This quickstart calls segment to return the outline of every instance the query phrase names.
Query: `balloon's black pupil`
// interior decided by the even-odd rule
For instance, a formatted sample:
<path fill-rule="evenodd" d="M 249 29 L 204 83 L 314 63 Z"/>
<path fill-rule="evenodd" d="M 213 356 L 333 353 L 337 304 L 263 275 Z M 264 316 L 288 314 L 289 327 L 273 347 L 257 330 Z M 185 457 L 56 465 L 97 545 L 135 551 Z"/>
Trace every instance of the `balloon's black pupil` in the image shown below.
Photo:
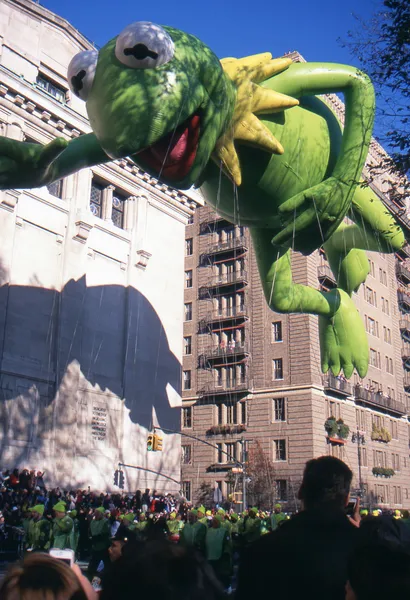
<path fill-rule="evenodd" d="M 157 52 L 151 51 L 145 44 L 139 43 L 134 46 L 135 47 L 129 48 L 124 48 L 124 56 L 134 56 L 138 60 L 142 60 L 148 57 L 154 59 L 154 60 L 158 58 Z"/>
<path fill-rule="evenodd" d="M 72 86 L 75 92 L 76 93 L 80 92 L 83 88 L 83 81 L 82 81 L 86 75 L 86 71 L 83 69 L 76 75 L 71 78 L 71 80 Z"/>

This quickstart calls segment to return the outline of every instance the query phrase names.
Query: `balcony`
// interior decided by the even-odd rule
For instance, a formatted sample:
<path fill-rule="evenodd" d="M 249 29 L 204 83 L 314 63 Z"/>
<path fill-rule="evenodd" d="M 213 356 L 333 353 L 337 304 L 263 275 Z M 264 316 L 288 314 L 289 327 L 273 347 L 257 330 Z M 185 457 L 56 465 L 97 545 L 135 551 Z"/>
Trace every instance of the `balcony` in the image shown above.
<path fill-rule="evenodd" d="M 216 382 L 211 382 L 207 384 L 200 390 L 198 390 L 198 395 L 202 398 L 209 396 L 220 395 L 228 393 L 241 393 L 249 391 L 251 388 L 251 384 L 249 378 L 245 377 L 244 379 L 240 381 L 236 380 L 236 381 L 225 382 L 223 386 L 219 386 Z"/>
<path fill-rule="evenodd" d="M 406 391 L 410 392 L 410 373 L 409 371 L 405 371 L 404 373 L 403 380 L 403 384 Z"/>
<path fill-rule="evenodd" d="M 373 183 L 369 181 L 369 186 L 388 208 L 396 217 L 402 226 L 403 224 L 406 229 L 410 229 L 410 221 L 407 216 L 406 211 L 406 206 L 402 205 L 400 201 L 390 197 L 379 190 L 377 186 Z"/>
<path fill-rule="evenodd" d="M 404 403 L 394 400 L 390 397 L 386 396 L 381 392 L 377 392 L 368 390 L 359 384 L 354 387 L 356 401 L 362 402 L 375 407 L 381 408 L 390 412 L 403 415 L 407 413 Z"/>
<path fill-rule="evenodd" d="M 398 301 L 400 305 L 400 308 L 406 311 L 410 311 L 410 295 L 404 288 L 400 287 L 398 289 Z"/>
<path fill-rule="evenodd" d="M 408 318 L 401 318 L 399 322 L 399 326 L 401 331 L 407 338 L 408 335 L 410 340 L 410 319 Z"/>
<path fill-rule="evenodd" d="M 404 342 L 402 344 L 402 358 L 404 361 L 408 361 L 410 358 L 410 343 Z"/>
<path fill-rule="evenodd" d="M 222 358 L 227 360 L 241 355 L 249 355 L 249 346 L 248 341 L 242 344 L 236 343 L 234 348 L 230 347 L 228 343 L 225 347 L 210 345 L 204 348 L 203 353 L 207 360 L 210 360 L 218 358 Z"/>
<path fill-rule="evenodd" d="M 201 211 L 202 217 L 200 223 L 200 233 L 203 234 L 209 233 L 213 233 L 215 228 L 215 224 L 219 221 L 225 220 L 215 212 L 213 208 L 206 206 Z"/>
<path fill-rule="evenodd" d="M 208 281 L 208 287 L 218 287 L 228 285 L 233 285 L 239 283 L 247 283 L 247 272 L 242 270 L 242 271 L 229 272 L 214 276 L 210 277 Z"/>
<path fill-rule="evenodd" d="M 406 285 L 410 283 L 410 271 L 403 262 L 397 262 L 396 265 L 396 274 L 399 279 Z"/>
<path fill-rule="evenodd" d="M 219 323 L 221 321 L 235 319 L 243 319 L 247 318 L 247 308 L 244 306 L 237 307 L 227 307 L 223 309 L 216 309 L 207 313 L 203 320 L 207 324 L 213 323 L 215 322 Z"/>
<path fill-rule="evenodd" d="M 399 258 L 401 258 L 404 260 L 408 258 L 410 258 L 410 246 L 407 242 L 406 245 L 402 247 L 399 251 L 396 252 L 396 256 Z"/>
<path fill-rule="evenodd" d="M 323 377 L 323 386 L 326 393 L 338 395 L 345 397 L 353 395 L 353 390 L 352 386 L 349 381 L 338 376 L 334 376 L 333 374 L 329 374 Z"/>
<path fill-rule="evenodd" d="M 318 265 L 318 279 L 321 285 L 327 289 L 335 288 L 337 285 L 336 280 L 331 269 L 328 264 Z"/>
<path fill-rule="evenodd" d="M 204 253 L 203 256 L 208 256 L 214 254 L 226 252 L 232 250 L 248 250 L 247 241 L 244 236 L 238 236 L 236 237 L 232 237 L 228 239 L 209 246 Z"/>

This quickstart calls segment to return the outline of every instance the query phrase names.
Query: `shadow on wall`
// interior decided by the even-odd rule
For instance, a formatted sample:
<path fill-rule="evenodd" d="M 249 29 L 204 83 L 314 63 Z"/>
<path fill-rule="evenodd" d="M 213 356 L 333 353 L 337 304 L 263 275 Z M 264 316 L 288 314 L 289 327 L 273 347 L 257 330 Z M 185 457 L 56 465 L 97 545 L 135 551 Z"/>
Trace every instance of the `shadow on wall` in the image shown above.
<path fill-rule="evenodd" d="M 152 407 L 154 406 L 161 426 L 172 429 L 179 429 L 179 411 L 170 406 L 167 393 L 167 385 L 180 394 L 181 382 L 181 364 L 169 347 L 168 340 L 160 319 L 150 302 L 136 289 L 117 285 L 87 287 L 86 277 L 69 281 L 61 292 L 39 287 L 39 282 L 33 282 L 33 286 L 17 286 L 4 283 L 0 288 L 0 349 L 1 355 L 0 410 L 3 450 L 11 435 L 23 444 L 38 443 L 47 438 L 49 427 L 71 430 L 76 418 L 76 401 L 73 402 L 73 414 L 65 416 L 61 421 L 53 415 L 52 407 L 57 389 L 61 400 L 61 386 L 67 399 L 77 393 L 78 379 L 71 373 L 72 365 L 78 362 L 82 373 L 89 383 L 123 398 L 132 422 L 148 428 L 151 423 Z M 39 407 L 36 424 L 30 414 L 34 401 Z M 0 264 L 0 281 L 8 278 Z"/>

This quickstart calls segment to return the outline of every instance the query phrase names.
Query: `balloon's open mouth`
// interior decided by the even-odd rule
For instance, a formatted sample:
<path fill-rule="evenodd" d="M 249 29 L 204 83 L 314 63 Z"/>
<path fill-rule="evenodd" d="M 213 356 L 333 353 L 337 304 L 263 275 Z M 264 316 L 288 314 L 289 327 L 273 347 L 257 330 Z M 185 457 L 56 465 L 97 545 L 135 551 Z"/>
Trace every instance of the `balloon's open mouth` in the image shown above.
<path fill-rule="evenodd" d="M 137 160 L 142 166 L 146 165 L 150 170 L 170 181 L 182 181 L 188 174 L 195 160 L 197 152 L 200 134 L 200 115 L 194 114 L 182 123 L 175 129 L 163 137 L 154 144 L 137 153 Z"/>

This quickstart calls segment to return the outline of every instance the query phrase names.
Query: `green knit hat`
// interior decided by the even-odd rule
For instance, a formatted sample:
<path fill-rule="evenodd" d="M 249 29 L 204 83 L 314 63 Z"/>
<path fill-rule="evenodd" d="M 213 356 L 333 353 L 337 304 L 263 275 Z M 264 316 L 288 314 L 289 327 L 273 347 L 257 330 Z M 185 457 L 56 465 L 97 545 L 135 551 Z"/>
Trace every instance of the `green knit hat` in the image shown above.
<path fill-rule="evenodd" d="M 205 507 L 202 505 L 200 506 L 199 506 L 197 510 L 198 512 L 199 513 L 203 513 L 201 514 L 205 515 L 206 511 Z"/>
<path fill-rule="evenodd" d="M 30 508 L 31 512 L 36 512 L 41 515 L 43 515 L 44 514 L 45 506 L 41 504 L 40 504 Z"/>
<path fill-rule="evenodd" d="M 281 505 L 279 504 L 275 504 L 274 507 L 276 509 L 281 509 Z"/>
<path fill-rule="evenodd" d="M 252 507 L 254 508 L 249 509 L 249 513 L 253 513 L 257 514 L 259 509 L 256 507 Z"/>
<path fill-rule="evenodd" d="M 224 516 L 225 514 L 225 510 L 221 508 L 219 508 L 217 512 L 219 513 L 217 514 Z"/>
<path fill-rule="evenodd" d="M 189 512 L 195 516 L 197 516 L 198 512 L 196 509 L 193 509 Z"/>
<path fill-rule="evenodd" d="M 106 513 L 105 512 L 105 509 L 101 506 L 97 508 L 96 511 L 97 512 L 101 513 L 102 514 Z"/>
<path fill-rule="evenodd" d="M 73 509 L 74 510 L 69 511 L 69 515 L 74 518 L 77 516 L 77 510 Z"/>
<path fill-rule="evenodd" d="M 224 515 L 222 515 L 218 510 L 218 514 L 217 512 L 214 516 L 214 520 L 215 519 L 221 523 L 224 521 Z"/>
<path fill-rule="evenodd" d="M 61 502 L 58 502 L 53 508 L 54 511 L 59 512 L 65 513 L 66 512 L 66 508 L 65 503 Z"/>
<path fill-rule="evenodd" d="M 239 517 L 239 515 L 235 513 L 232 513 L 231 516 L 231 520 L 235 522 L 238 521 Z"/>
<path fill-rule="evenodd" d="M 124 520 L 131 522 L 133 522 L 135 520 L 135 516 L 134 513 L 129 513 L 124 516 Z"/>

